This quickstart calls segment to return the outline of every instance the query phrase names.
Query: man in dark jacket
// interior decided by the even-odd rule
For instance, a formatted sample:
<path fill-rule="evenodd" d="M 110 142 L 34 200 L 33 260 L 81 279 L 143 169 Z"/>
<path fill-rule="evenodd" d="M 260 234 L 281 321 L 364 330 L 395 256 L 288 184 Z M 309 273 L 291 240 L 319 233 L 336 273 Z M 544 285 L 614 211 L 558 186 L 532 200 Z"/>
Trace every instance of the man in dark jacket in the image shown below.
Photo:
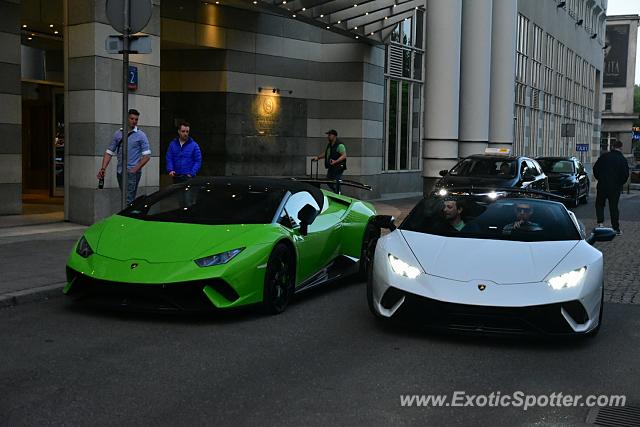
<path fill-rule="evenodd" d="M 627 180 L 629 176 L 629 170 L 627 161 L 619 149 L 623 146 L 619 140 L 614 143 L 611 151 L 601 155 L 594 165 L 593 170 L 594 177 L 597 179 L 597 192 L 595 204 L 597 220 L 598 226 L 602 226 L 604 221 L 604 209 L 607 198 L 609 202 L 609 210 L 613 229 L 616 230 L 617 234 L 621 234 L 619 220 L 619 213 L 618 204 L 623 185 Z"/>
<path fill-rule="evenodd" d="M 325 149 L 324 153 L 314 158 L 314 160 L 324 159 L 327 170 L 327 178 L 336 181 L 335 184 L 329 184 L 329 186 L 335 193 L 340 194 L 340 182 L 343 173 L 346 168 L 346 147 L 337 139 L 337 130 L 332 129 L 327 132 L 326 131 L 328 143 Z"/>
<path fill-rule="evenodd" d="M 178 128 L 178 136 L 171 141 L 166 154 L 166 166 L 168 174 L 173 178 L 173 183 L 178 183 L 183 182 L 195 176 L 198 172 L 201 166 L 202 158 L 200 149 L 197 143 L 189 136 L 190 130 L 190 124 L 186 122 L 181 122 Z"/>

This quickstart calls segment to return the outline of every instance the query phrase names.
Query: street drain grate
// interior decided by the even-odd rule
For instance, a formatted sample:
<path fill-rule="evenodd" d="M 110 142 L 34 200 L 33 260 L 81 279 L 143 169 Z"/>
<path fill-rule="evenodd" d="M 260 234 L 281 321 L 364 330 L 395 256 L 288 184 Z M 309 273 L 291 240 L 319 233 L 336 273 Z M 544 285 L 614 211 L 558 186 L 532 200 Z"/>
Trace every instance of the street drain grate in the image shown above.
<path fill-rule="evenodd" d="M 635 427 L 640 426 L 640 407 L 626 406 L 622 406 L 620 407 L 595 407 L 590 410 L 586 420 L 587 424 L 594 424 L 599 426 L 626 427 L 624 426 Z"/>

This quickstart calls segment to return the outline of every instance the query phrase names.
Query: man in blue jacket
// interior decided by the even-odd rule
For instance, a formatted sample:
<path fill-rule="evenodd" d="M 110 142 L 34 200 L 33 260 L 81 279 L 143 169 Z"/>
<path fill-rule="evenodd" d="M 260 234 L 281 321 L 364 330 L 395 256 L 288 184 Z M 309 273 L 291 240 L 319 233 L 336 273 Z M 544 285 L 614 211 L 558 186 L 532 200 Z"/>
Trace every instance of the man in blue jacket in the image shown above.
<path fill-rule="evenodd" d="M 168 174 L 173 178 L 173 184 L 183 182 L 195 176 L 200 169 L 202 160 L 201 151 L 196 141 L 189 136 L 190 130 L 190 124 L 186 122 L 181 122 L 178 128 L 178 136 L 171 141 L 166 154 L 166 166 Z"/>

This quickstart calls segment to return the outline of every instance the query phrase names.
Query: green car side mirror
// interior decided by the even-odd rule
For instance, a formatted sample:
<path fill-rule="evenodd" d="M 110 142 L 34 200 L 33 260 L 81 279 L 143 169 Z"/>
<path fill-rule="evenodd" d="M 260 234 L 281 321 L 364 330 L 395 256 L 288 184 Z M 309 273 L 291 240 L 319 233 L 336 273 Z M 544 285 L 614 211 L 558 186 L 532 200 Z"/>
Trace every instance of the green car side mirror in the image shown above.
<path fill-rule="evenodd" d="M 298 219 L 300 222 L 300 232 L 303 236 L 308 234 L 308 225 L 312 224 L 319 212 L 310 204 L 306 204 L 298 213 Z"/>

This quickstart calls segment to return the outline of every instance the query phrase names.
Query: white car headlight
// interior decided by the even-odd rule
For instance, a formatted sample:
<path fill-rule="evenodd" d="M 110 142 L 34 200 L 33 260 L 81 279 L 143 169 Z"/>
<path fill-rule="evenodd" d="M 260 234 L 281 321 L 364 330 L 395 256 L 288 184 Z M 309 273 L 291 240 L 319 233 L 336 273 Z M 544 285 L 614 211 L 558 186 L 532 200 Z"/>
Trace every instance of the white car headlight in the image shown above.
<path fill-rule="evenodd" d="M 207 267 L 217 265 L 224 264 L 228 262 L 242 251 L 245 248 L 236 249 L 221 253 L 201 258 L 194 261 L 199 267 Z"/>
<path fill-rule="evenodd" d="M 577 286 L 581 282 L 585 275 L 587 270 L 586 266 L 580 268 L 557 276 L 550 278 L 547 282 L 553 289 L 558 290 L 566 288 L 571 288 Z"/>
<path fill-rule="evenodd" d="M 416 278 L 420 274 L 420 270 L 416 267 L 412 266 L 398 258 L 388 253 L 388 258 L 391 268 L 396 274 L 412 279 Z"/>

